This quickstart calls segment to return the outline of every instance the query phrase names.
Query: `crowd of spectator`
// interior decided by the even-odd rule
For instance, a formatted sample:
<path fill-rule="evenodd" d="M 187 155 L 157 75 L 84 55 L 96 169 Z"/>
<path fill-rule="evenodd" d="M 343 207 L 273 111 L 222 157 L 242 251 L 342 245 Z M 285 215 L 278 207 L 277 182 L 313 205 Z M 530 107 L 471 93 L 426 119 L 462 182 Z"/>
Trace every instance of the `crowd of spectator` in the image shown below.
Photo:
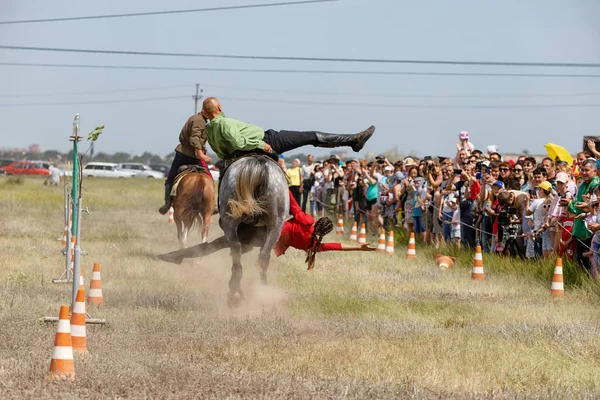
<path fill-rule="evenodd" d="M 547 157 L 540 161 L 533 157 L 522 155 L 509 160 L 498 152 L 497 146 L 487 146 L 485 153 L 470 143 L 469 133 L 464 131 L 459 134 L 454 157 L 409 157 L 391 161 L 381 155 L 372 160 L 354 159 L 342 161 L 336 154 L 318 163 L 311 154 L 304 165 L 296 158 L 289 169 L 281 158 L 280 164 L 288 176 L 291 191 L 302 208 L 316 217 L 327 215 L 337 219 L 339 214 L 366 226 L 372 240 L 376 240 L 381 229 L 402 229 L 414 233 L 417 241 L 437 247 L 454 246 L 470 249 L 480 243 L 484 251 L 531 259 L 560 256 L 573 259 L 595 277 L 600 245 L 600 218 L 597 214 L 600 194 L 598 171 L 600 164 L 600 153 L 596 149 L 593 141 L 588 141 L 588 149 L 577 154 L 573 161 Z"/>

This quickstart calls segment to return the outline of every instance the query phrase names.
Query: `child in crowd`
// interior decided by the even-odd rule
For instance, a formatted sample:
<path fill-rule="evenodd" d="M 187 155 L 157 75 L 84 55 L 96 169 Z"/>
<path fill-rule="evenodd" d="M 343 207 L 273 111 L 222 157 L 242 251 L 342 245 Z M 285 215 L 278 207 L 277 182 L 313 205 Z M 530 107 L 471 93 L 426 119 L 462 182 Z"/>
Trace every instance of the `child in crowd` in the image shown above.
<path fill-rule="evenodd" d="M 566 206 L 564 209 L 564 214 L 559 219 L 561 236 L 559 250 L 559 256 L 565 259 L 573 260 L 575 255 L 576 249 L 576 243 L 571 236 L 573 227 L 575 214 L 571 213 Z"/>
<path fill-rule="evenodd" d="M 445 221 L 444 223 L 451 225 L 451 239 L 454 244 L 457 248 L 460 248 L 461 240 L 460 217 L 460 211 L 457 202 L 456 198 L 452 197 L 448 202 L 449 206 L 453 209 L 452 215 L 452 219 L 449 221 Z"/>
<path fill-rule="evenodd" d="M 417 238 L 423 242 L 425 241 L 426 226 L 425 217 L 425 201 L 427 194 L 426 190 L 424 186 L 424 179 L 421 177 L 414 179 L 415 194 L 414 192 L 414 207 L 413 211 L 414 223 L 414 231 Z"/>
<path fill-rule="evenodd" d="M 467 159 L 475 149 L 475 146 L 471 143 L 469 139 L 470 139 L 469 133 L 467 131 L 463 131 L 459 133 L 459 137 L 460 143 L 457 143 L 457 155 L 462 149 L 466 154 Z"/>

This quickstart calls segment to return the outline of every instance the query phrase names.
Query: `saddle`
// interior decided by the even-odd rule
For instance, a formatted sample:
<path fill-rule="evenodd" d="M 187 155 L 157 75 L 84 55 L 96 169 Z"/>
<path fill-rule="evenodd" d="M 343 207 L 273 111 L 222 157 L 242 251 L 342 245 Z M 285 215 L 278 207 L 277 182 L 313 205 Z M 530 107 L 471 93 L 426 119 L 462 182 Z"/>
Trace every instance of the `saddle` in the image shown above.
<path fill-rule="evenodd" d="M 179 184 L 183 177 L 191 173 L 208 173 L 204 167 L 200 165 L 183 165 L 178 168 L 176 177 L 174 178 L 172 187 L 171 192 L 171 197 L 176 197 L 177 189 Z"/>

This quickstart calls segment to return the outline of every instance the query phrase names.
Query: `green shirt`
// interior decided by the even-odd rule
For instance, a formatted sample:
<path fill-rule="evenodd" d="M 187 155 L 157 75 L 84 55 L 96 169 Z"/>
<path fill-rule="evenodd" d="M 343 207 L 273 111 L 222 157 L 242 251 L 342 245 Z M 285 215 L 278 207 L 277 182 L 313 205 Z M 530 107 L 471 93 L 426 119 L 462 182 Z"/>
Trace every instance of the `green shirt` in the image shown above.
<path fill-rule="evenodd" d="M 206 125 L 207 140 L 212 149 L 220 159 L 228 159 L 236 150 L 245 150 L 245 151 L 257 149 L 264 150 L 265 146 L 264 137 L 264 130 L 257 126 L 253 125 L 227 117 L 222 112 Z"/>
<path fill-rule="evenodd" d="M 600 181 L 598 177 L 594 176 L 589 182 L 582 182 L 578 188 L 576 198 L 568 203 L 568 208 L 570 212 L 576 214 L 580 214 L 585 211 L 576 208 L 575 205 L 579 202 L 583 202 L 583 195 L 591 192 L 599 185 Z M 575 219 L 572 230 L 572 237 L 584 239 L 589 237 L 593 234 L 586 228 L 584 219 Z"/>

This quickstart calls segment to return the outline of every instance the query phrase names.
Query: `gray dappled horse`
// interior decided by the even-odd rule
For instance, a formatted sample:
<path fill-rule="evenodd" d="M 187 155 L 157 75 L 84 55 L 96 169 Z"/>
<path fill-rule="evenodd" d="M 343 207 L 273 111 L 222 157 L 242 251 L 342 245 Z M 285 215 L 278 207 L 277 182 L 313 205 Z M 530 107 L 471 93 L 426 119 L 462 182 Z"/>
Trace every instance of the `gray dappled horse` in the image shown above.
<path fill-rule="evenodd" d="M 272 249 L 279 238 L 285 221 L 289 213 L 289 205 L 288 182 L 282 169 L 273 161 L 264 156 L 252 155 L 238 159 L 229 166 L 221 179 L 219 190 L 219 209 L 220 219 L 219 223 L 229 244 L 232 261 L 232 274 L 229 282 L 228 305 L 235 308 L 245 298 L 241 288 L 242 269 L 241 260 L 242 253 L 247 251 L 253 247 L 260 247 L 258 262 L 260 269 L 262 283 L 267 284 L 266 276 Z"/>

